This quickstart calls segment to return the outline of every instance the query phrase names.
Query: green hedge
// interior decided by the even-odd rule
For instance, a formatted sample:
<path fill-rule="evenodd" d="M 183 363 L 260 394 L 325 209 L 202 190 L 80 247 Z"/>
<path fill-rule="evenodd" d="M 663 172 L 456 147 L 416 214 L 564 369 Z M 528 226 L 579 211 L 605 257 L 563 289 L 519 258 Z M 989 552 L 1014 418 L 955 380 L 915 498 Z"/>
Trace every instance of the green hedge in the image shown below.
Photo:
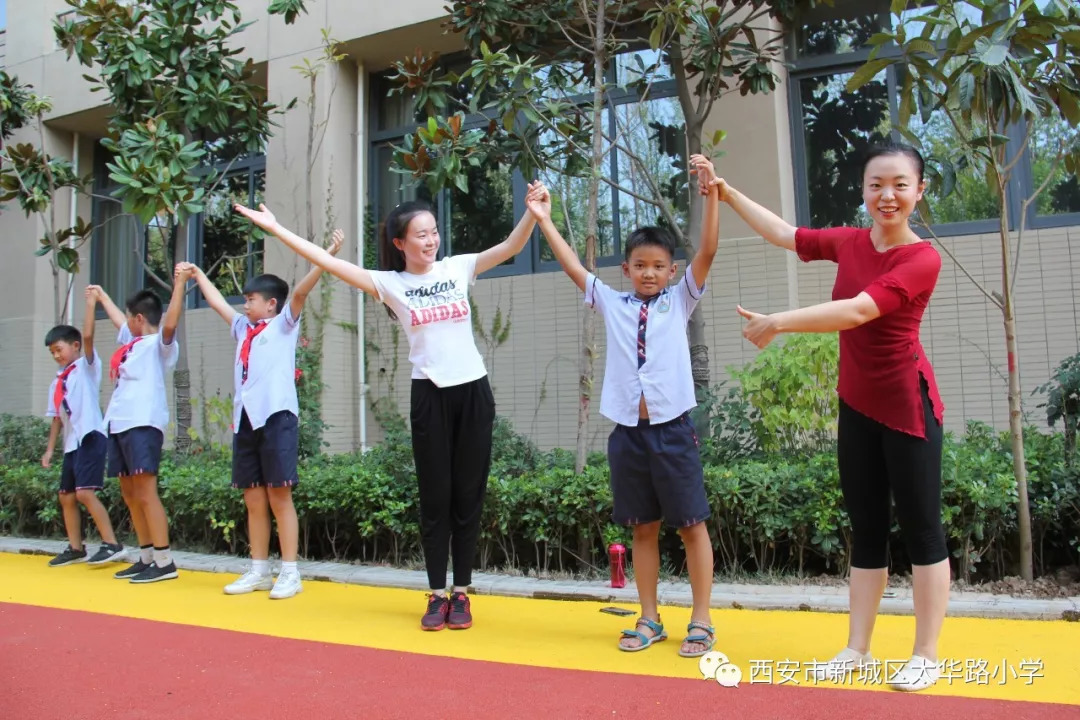
<path fill-rule="evenodd" d="M 842 503 L 834 454 L 824 453 L 802 458 L 796 456 L 745 458 L 705 466 L 705 480 L 713 515 L 710 528 L 720 569 L 760 572 L 844 572 L 851 533 Z M 568 451 L 541 452 L 500 418 L 496 428 L 495 455 L 482 522 L 479 567 L 578 571 L 606 567 L 605 544 L 615 540 L 630 542 L 626 531 L 610 524 L 611 497 L 604 457 L 596 454 L 582 475 L 574 475 Z M 419 559 L 418 500 L 407 433 L 399 425 L 384 444 L 364 455 L 317 456 L 303 460 L 295 501 L 300 520 L 300 547 L 303 557 L 402 563 Z M 1016 573 L 1016 500 L 1007 435 L 997 435 L 986 426 L 973 422 L 962 439 L 947 437 L 944 456 L 944 516 L 957 577 L 985 579 Z M 179 548 L 241 553 L 247 548 L 242 495 L 229 487 L 229 457 L 214 453 L 163 460 L 161 494 L 171 520 L 173 543 Z M 1066 464 L 1062 435 L 1044 435 L 1030 429 L 1026 435 L 1036 568 L 1040 572 L 1075 563 L 1080 539 L 1080 473 Z M 28 536 L 62 536 L 62 523 L 55 498 L 56 470 L 43 470 L 35 461 L 44 442 L 38 421 L 0 419 L 0 533 Z M 109 482 L 103 497 L 122 535 L 131 533 L 116 482 Z M 683 559 L 675 533 L 668 533 L 662 546 L 667 570 L 680 573 Z M 894 527 L 893 562 L 902 570 L 908 566 L 898 528 Z"/>

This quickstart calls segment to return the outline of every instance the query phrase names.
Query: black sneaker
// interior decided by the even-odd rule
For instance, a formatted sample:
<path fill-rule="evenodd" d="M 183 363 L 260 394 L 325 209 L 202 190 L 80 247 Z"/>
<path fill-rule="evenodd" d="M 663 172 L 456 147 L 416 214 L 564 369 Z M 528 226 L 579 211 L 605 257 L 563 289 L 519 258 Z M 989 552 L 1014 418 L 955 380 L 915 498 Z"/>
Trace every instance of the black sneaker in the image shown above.
<path fill-rule="evenodd" d="M 114 577 L 118 579 L 129 579 L 139 574 L 148 568 L 150 565 L 142 562 L 141 557 L 138 561 L 126 568 L 114 574 Z"/>
<path fill-rule="evenodd" d="M 123 545 L 118 543 L 114 544 L 103 543 L 97 552 L 86 561 L 90 565 L 100 565 L 115 560 L 122 560 L 126 554 Z"/>
<path fill-rule="evenodd" d="M 69 546 L 65 550 L 48 562 L 49 567 L 58 567 L 77 563 L 85 561 L 87 557 L 87 553 L 85 547 L 80 550 L 75 550 Z"/>
<path fill-rule="evenodd" d="M 178 578 L 177 568 L 173 562 L 166 566 L 159 568 L 153 561 L 145 570 L 133 577 L 131 577 L 129 582 L 142 584 Z"/>
<path fill-rule="evenodd" d="M 421 623 L 422 629 L 426 631 L 436 631 L 444 629 L 446 625 L 448 616 L 450 603 L 447 597 L 431 593 L 428 600 L 427 609 L 426 613 L 422 616 Z"/>

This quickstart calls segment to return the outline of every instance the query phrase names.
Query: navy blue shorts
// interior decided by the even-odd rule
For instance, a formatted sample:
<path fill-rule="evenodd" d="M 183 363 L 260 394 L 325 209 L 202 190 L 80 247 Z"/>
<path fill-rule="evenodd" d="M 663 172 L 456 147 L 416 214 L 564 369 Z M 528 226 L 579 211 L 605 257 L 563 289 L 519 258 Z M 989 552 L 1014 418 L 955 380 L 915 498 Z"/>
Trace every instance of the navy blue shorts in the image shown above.
<path fill-rule="evenodd" d="M 83 437 L 79 447 L 73 451 L 65 453 L 62 465 L 59 492 L 63 494 L 85 489 L 97 491 L 103 489 L 107 447 L 107 442 L 103 433 L 92 431 Z"/>
<path fill-rule="evenodd" d="M 108 477 L 127 477 L 144 474 L 157 475 L 159 469 L 163 443 L 163 433 L 156 428 L 149 426 L 140 426 L 118 433 L 110 433 L 108 443 Z"/>
<path fill-rule="evenodd" d="M 611 486 L 614 504 L 612 518 L 617 524 L 634 525 L 656 522 L 662 519 L 670 526 L 677 528 L 689 527 L 710 517 L 696 432 L 687 413 L 673 420 L 655 425 L 644 419 L 636 427 L 617 425 L 609 437 L 608 450 Z"/>
<path fill-rule="evenodd" d="M 298 484 L 298 417 L 289 411 L 280 411 L 270 416 L 262 428 L 253 431 L 248 415 L 243 410 L 239 429 L 234 433 L 232 468 L 232 487 L 240 489 L 259 487 L 292 487 Z"/>

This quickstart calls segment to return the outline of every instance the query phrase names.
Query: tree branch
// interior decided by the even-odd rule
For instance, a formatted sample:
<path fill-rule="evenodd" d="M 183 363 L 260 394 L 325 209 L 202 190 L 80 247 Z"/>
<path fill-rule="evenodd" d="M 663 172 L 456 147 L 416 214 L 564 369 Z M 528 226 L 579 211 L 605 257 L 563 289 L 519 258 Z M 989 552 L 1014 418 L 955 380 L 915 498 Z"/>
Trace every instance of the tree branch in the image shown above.
<path fill-rule="evenodd" d="M 920 218 L 919 224 L 933 237 L 937 244 L 960 269 L 964 274 L 986 297 L 990 302 L 1000 309 L 1003 309 L 1003 303 L 986 290 L 982 284 L 975 278 L 944 243 L 933 230 L 930 225 Z"/>
<path fill-rule="evenodd" d="M 1014 262 L 1012 280 L 1010 286 L 1010 290 L 1014 289 L 1021 255 L 1022 242 L 1029 208 L 1038 198 L 1054 177 L 1064 157 L 1064 145 L 1061 145 L 1057 154 L 1042 183 L 1035 189 L 1031 195 L 1023 200 L 1021 207 L 1019 222 L 1020 223 Z"/>

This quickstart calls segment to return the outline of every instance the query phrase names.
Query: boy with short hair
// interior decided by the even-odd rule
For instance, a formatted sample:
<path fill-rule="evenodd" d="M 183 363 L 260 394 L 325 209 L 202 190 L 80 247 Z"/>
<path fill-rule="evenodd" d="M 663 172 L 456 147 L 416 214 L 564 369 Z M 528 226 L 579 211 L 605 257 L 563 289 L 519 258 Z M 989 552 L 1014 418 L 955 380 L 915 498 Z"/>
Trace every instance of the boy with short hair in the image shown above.
<path fill-rule="evenodd" d="M 223 590 L 231 595 L 269 589 L 271 599 L 289 598 L 303 590 L 297 566 L 298 523 L 291 491 L 298 482 L 298 401 L 295 383 L 295 357 L 301 313 L 308 296 L 323 272 L 315 266 L 297 283 L 290 299 L 286 281 L 268 273 L 250 279 L 243 288 L 244 314 L 238 313 L 199 268 L 184 262 L 176 269 L 191 272 L 208 304 L 230 325 L 232 336 L 237 342 L 234 377 L 232 486 L 243 490 L 247 511 L 252 564 L 249 570 Z M 272 581 L 269 560 L 271 510 L 277 523 L 282 565 L 276 581 Z M 341 248 L 344 234 L 335 229 L 329 252 L 335 256 Z"/>
<path fill-rule="evenodd" d="M 119 479 L 123 498 L 129 510 L 140 547 L 140 555 L 134 564 L 116 573 L 115 577 L 138 585 L 178 578 L 178 572 L 172 559 L 168 533 L 168 520 L 157 490 L 158 475 L 165 431 L 169 421 L 169 408 L 165 381 L 168 371 L 176 366 L 180 347 L 174 340 L 184 301 L 185 285 L 191 274 L 178 272 L 175 277 L 172 297 L 162 323 L 163 308 L 160 298 L 151 290 L 141 290 L 128 298 L 123 313 L 101 287 L 94 285 L 87 287 L 87 297 L 101 304 L 118 331 L 118 346 L 110 361 L 110 378 L 115 385 L 105 416 L 108 439 L 108 475 Z"/>
<path fill-rule="evenodd" d="M 670 232 L 660 227 L 642 227 L 630 234 L 626 243 L 623 271 L 633 284 L 633 292 L 617 292 L 586 270 L 551 220 L 550 197 L 544 187 L 530 193 L 526 202 L 564 271 L 584 293 L 585 303 L 603 314 L 607 335 L 606 363 L 600 413 L 616 424 L 608 443 L 614 522 L 633 527 L 633 565 L 642 613 L 633 630 L 623 631 L 618 648 L 632 653 L 668 638 L 658 612 L 659 536 L 661 520 L 677 528 L 685 547 L 693 598 L 692 618 L 678 655 L 695 658 L 712 650 L 716 635 L 710 619 L 710 599 L 713 577 L 713 554 L 705 520 L 710 516 L 696 434 L 688 413 L 696 405 L 686 330 L 690 316 L 704 292 L 706 279 L 718 246 L 718 190 L 698 185 L 706 196 L 700 248 L 676 286 L 668 287 L 669 280 L 676 278 L 675 242 Z M 701 155 L 691 156 L 692 173 L 711 171 L 711 163 Z"/>
<path fill-rule="evenodd" d="M 93 347 L 94 325 L 94 304 L 88 295 L 83 333 L 70 325 L 59 325 L 51 329 L 45 337 L 45 344 L 56 363 L 62 368 L 50 385 L 46 417 L 52 419 L 47 448 L 41 459 L 42 466 L 50 469 L 58 435 L 63 429 L 64 453 L 58 493 L 69 543 L 69 547 L 49 561 L 49 566 L 56 567 L 85 561 L 96 566 L 122 557 L 125 549 L 116 539 L 107 511 L 95 493 L 103 488 L 106 445 L 103 420 L 99 404 L 101 361 Z M 83 505 L 93 518 L 103 542 L 99 550 L 88 560 L 84 545 L 79 504 Z"/>

